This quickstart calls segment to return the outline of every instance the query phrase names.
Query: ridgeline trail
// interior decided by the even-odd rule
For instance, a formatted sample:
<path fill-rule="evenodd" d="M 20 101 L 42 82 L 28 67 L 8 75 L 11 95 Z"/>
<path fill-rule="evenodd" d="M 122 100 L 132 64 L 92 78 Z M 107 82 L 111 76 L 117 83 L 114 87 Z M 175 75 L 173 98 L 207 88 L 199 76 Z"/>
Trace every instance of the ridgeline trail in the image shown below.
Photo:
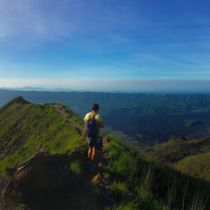
<path fill-rule="evenodd" d="M 208 210 L 210 206 L 208 196 L 210 192 L 210 186 L 209 181 L 190 176 L 194 173 L 184 174 L 170 166 L 178 161 L 177 167 L 182 167 L 192 155 L 194 162 L 190 161 L 190 165 L 202 162 L 205 167 L 201 168 L 208 176 L 209 138 L 198 141 L 182 140 L 174 140 L 140 152 L 122 143 L 120 137 L 112 133 L 106 133 L 104 137 L 104 145 L 101 151 L 98 151 L 95 161 L 90 163 L 87 157 L 87 147 L 83 130 L 83 123 L 81 118 L 62 104 L 33 104 L 19 96 L 0 109 L 0 210 L 137 210 L 141 209 L 148 210 L 165 210 L 178 209 L 187 210 L 191 209 L 198 210 Z"/>

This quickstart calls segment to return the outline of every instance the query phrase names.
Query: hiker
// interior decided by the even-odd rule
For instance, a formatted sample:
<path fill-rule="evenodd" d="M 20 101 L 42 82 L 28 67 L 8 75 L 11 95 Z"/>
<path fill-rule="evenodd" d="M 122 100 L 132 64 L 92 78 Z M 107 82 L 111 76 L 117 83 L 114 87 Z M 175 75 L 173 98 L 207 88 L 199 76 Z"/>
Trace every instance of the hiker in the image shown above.
<path fill-rule="evenodd" d="M 104 124 L 101 117 L 98 113 L 99 109 L 99 105 L 95 103 L 94 103 L 92 107 L 92 108 L 91 112 L 87 113 L 84 118 L 84 125 L 86 136 L 87 141 L 88 145 L 88 159 L 92 160 L 93 161 L 96 155 L 97 142 L 99 133 L 99 129 L 104 127 Z"/>

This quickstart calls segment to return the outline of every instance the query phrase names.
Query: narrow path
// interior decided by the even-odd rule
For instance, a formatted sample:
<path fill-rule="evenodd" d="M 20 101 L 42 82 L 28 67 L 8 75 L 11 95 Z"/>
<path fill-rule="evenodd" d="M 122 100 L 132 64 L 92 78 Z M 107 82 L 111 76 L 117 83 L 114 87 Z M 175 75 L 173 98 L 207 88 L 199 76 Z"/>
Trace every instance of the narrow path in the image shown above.
<path fill-rule="evenodd" d="M 103 148 L 102 151 L 98 151 L 98 152 L 96 160 L 97 169 L 93 172 L 89 171 L 88 172 L 91 182 L 96 188 L 98 192 L 99 196 L 99 200 L 101 204 L 102 204 L 104 208 L 110 206 L 112 206 L 115 202 L 111 195 L 111 191 L 108 188 L 109 184 L 110 186 L 114 180 L 113 181 L 113 177 L 109 176 L 105 176 L 105 173 L 107 173 L 106 166 L 108 165 L 109 159 L 107 153 L 106 148 Z"/>

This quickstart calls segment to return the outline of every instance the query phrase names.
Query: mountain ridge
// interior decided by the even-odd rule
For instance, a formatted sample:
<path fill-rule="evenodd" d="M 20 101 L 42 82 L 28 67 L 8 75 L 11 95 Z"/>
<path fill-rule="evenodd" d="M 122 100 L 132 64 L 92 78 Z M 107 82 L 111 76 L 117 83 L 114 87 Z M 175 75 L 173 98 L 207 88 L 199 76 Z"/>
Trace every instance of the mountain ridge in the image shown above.
<path fill-rule="evenodd" d="M 5 165 L 15 165 L 21 162 L 18 161 L 19 156 L 22 160 L 22 154 L 24 154 L 25 158 L 29 158 L 29 155 L 40 150 L 44 150 L 51 153 L 59 152 L 63 153 L 72 147 L 77 147 L 81 144 L 84 143 L 82 135 L 82 123 L 79 117 L 70 110 L 64 106 L 59 104 L 53 104 L 35 105 L 30 103 L 21 97 L 17 97 L 0 109 L 0 124 L 1 128 L 0 135 L 0 154 L 1 158 L 0 171 L 5 170 L 2 162 L 5 162 Z"/>
<path fill-rule="evenodd" d="M 149 161 L 143 158 L 142 154 L 122 143 L 120 137 L 110 133 L 105 134 L 104 139 L 104 145 L 101 151 L 99 149 L 97 158 L 95 162 L 96 170 L 92 171 L 86 156 L 87 150 L 82 130 L 83 124 L 81 119 L 73 112 L 63 105 L 58 103 L 44 104 L 37 104 L 27 103 L 21 98 L 17 98 L 0 109 L 0 152 L 1 156 L 0 163 L 0 208 L 3 210 L 29 210 L 67 210 L 71 209 L 80 210 L 137 210 L 141 209 L 148 210 L 170 210 L 179 209 L 188 210 L 195 205 L 199 194 L 199 201 L 202 202 L 200 210 L 208 210 L 210 206 L 210 202 L 206 201 L 206 197 L 210 192 L 209 182 L 188 176 L 165 165 L 156 164 L 155 161 Z"/>
<path fill-rule="evenodd" d="M 77 114 L 82 118 L 85 114 L 87 110 L 87 107 L 91 107 L 92 103 L 97 100 L 101 107 L 101 113 L 107 129 L 108 128 L 122 132 L 130 137 L 135 141 L 148 146 L 166 141 L 174 135 L 181 136 L 186 136 L 190 138 L 200 138 L 209 134 L 210 122 L 210 110 L 209 106 L 210 102 L 210 95 L 194 94 L 195 95 L 185 94 L 123 94 L 101 93 L 79 92 L 45 92 L 23 91 L 12 91 L 0 90 L 0 106 L 11 100 L 16 96 L 22 95 L 25 98 L 31 102 L 40 104 L 56 102 L 64 104 Z M 118 120 L 123 114 L 124 120 Z"/>

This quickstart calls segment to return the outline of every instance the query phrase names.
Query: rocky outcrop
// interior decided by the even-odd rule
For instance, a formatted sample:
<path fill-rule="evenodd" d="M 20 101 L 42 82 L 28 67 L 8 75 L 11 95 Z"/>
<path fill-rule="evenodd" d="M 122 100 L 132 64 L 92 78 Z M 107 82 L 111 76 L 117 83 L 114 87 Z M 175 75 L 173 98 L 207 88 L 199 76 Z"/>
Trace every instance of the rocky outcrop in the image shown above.
<path fill-rule="evenodd" d="M 44 153 L 39 153 L 34 157 L 14 170 L 13 168 L 8 174 L 11 178 L 12 182 L 15 184 L 19 191 L 24 192 L 38 190 L 45 190 L 62 189 L 69 186 L 72 182 L 73 176 L 70 171 L 69 166 L 69 157 L 66 155 L 49 155 L 43 152 Z"/>
<path fill-rule="evenodd" d="M 21 96 L 17 96 L 19 97 L 14 98 L 12 102 L 14 103 L 15 101 L 15 103 L 24 104 L 30 104 L 30 102 L 29 102 Z"/>
<path fill-rule="evenodd" d="M 18 197 L 18 192 L 16 191 L 14 186 L 10 179 L 5 177 L 1 177 L 0 180 L 0 209 L 3 210 L 11 210 L 16 209 L 16 208 L 18 205 L 17 199 Z"/>
<path fill-rule="evenodd" d="M 71 161 L 80 160 L 83 165 L 86 157 L 82 153 L 77 151 L 72 153 L 71 155 L 50 155 L 44 152 L 39 153 L 18 167 L 16 168 L 12 168 L 7 170 L 7 177 L 0 179 L 0 205 L 1 209 L 5 209 L 1 206 L 6 206 L 5 208 L 6 210 L 12 201 L 14 206 L 14 202 L 16 202 L 16 206 L 23 203 L 30 207 L 29 209 L 53 209 L 53 200 L 57 199 L 62 201 L 63 205 L 71 206 L 71 204 L 66 205 L 66 195 L 70 196 L 71 194 L 73 199 L 75 193 L 79 190 L 81 191 L 83 187 L 87 188 L 91 189 L 90 185 L 87 187 L 87 180 L 84 176 L 73 173 L 70 169 L 70 165 Z M 85 166 L 81 165 L 82 169 Z M 72 199 L 68 198 L 69 202 Z M 54 208 L 58 210 L 58 207 Z M 14 208 L 10 207 L 11 210 Z M 65 202 L 62 200 L 64 198 Z M 80 183 L 82 186 L 81 188 Z"/>

